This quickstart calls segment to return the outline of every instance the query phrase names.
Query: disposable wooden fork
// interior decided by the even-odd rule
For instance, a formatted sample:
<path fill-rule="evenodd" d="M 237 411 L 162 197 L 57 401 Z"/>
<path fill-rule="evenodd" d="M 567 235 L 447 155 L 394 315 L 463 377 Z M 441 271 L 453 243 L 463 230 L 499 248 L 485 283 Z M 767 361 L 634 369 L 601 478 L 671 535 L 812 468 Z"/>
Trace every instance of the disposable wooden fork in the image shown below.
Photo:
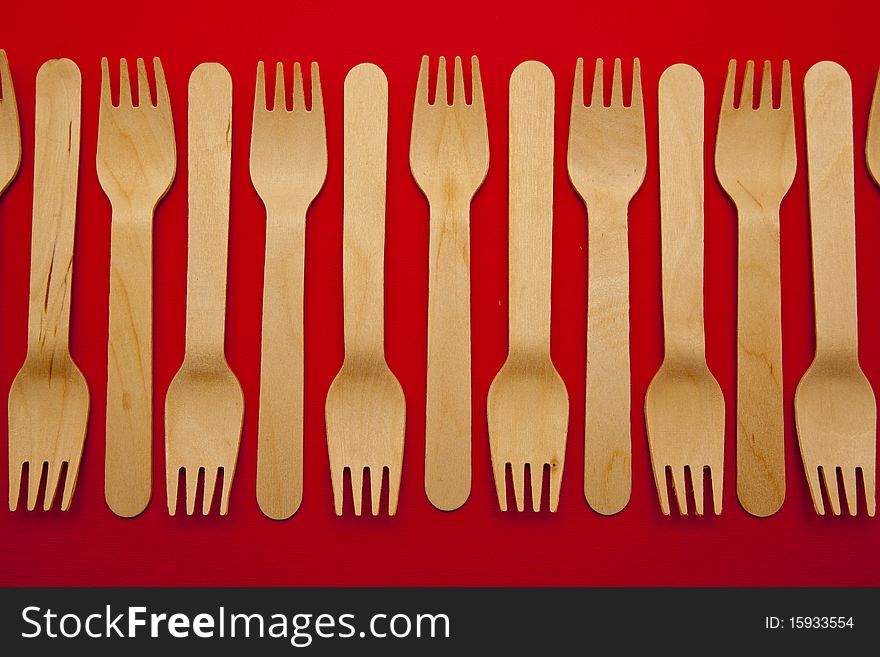
<path fill-rule="evenodd" d="M 686 481 L 690 475 L 697 515 L 703 515 L 704 471 L 710 476 L 715 514 L 721 514 L 722 498 L 725 406 L 721 390 L 706 363 L 703 308 L 703 204 L 704 192 L 703 169 L 704 101 L 702 78 L 696 70 L 684 64 L 677 64 L 664 71 L 659 84 L 659 131 L 663 310 L 665 353 L 663 363 L 648 388 L 644 405 L 653 472 L 663 515 L 670 513 L 666 476 L 669 470 L 680 514 L 687 515 Z"/>
<path fill-rule="evenodd" d="M 267 109 L 264 65 L 261 61 L 258 65 L 251 147 L 250 168 L 252 181 L 266 208 L 267 220 L 262 321 L 261 380 L 256 486 L 258 503 L 264 514 L 275 519 L 289 518 L 299 508 L 302 498 L 303 434 L 303 302 L 306 214 L 310 205 L 322 187 L 327 171 L 327 145 L 321 89 L 317 62 L 311 66 L 311 109 L 306 108 L 301 65 L 295 62 L 293 70 L 292 110 L 288 110 L 283 65 L 277 64 L 273 109 Z"/>
<path fill-rule="evenodd" d="M 105 472 L 105 499 L 110 509 L 122 517 L 134 517 L 146 509 L 152 494 L 152 236 L 154 208 L 169 189 L 176 171 L 176 151 L 172 113 L 162 66 L 158 58 L 153 59 L 156 83 L 156 103 L 152 102 L 144 59 L 137 59 L 137 106 L 133 101 L 126 59 L 120 61 L 119 105 L 112 104 L 108 62 L 105 57 L 102 61 L 102 84 L 96 164 L 99 180 L 112 205 L 106 439 Z"/>
<path fill-rule="evenodd" d="M 859 366 L 856 277 L 852 92 L 849 74 L 835 62 L 821 62 L 814 65 L 805 76 L 804 85 L 816 335 L 816 352 L 813 362 L 801 380 L 795 393 L 795 414 L 800 450 L 815 509 L 820 516 L 826 512 L 820 482 L 824 481 L 832 514 L 839 515 L 842 510 L 837 481 L 840 475 L 849 514 L 857 513 L 857 476 L 861 470 L 865 489 L 867 514 L 873 517 L 875 510 L 876 405 L 873 389 Z"/>
<path fill-rule="evenodd" d="M 0 194 L 2 194 L 13 179 L 18 171 L 21 159 L 21 144 L 19 120 L 14 89 L 7 57 L 5 51 L 0 48 Z"/>
<path fill-rule="evenodd" d="M 447 98 L 445 57 L 439 59 L 434 103 L 428 103 L 428 60 L 426 55 L 422 60 L 416 93 L 410 149 L 410 166 L 417 183 L 427 197 L 431 208 L 428 309 L 428 343 L 426 420 L 425 491 L 432 504 L 443 510 L 453 510 L 464 504 L 471 490 L 471 408 L 469 207 L 471 199 L 485 178 L 490 160 L 486 117 L 477 57 L 472 58 L 472 103 L 466 103 L 461 59 L 456 56 L 452 101 Z"/>
<path fill-rule="evenodd" d="M 628 204 L 643 182 L 646 170 L 646 143 L 639 60 L 634 60 L 631 102 L 627 107 L 623 102 L 623 87 L 620 58 L 615 60 L 610 106 L 603 100 L 603 61 L 597 60 L 590 106 L 584 105 L 583 59 L 578 59 L 575 74 L 569 139 L 568 164 L 569 177 L 585 203 L 589 214 L 586 398 L 584 494 L 591 507 L 601 514 L 615 514 L 627 505 L 631 490 L 630 372 L 629 336 Z"/>
<path fill-rule="evenodd" d="M 345 359 L 329 390 L 326 402 L 326 423 L 330 466 L 336 513 L 342 516 L 344 471 L 350 473 L 355 516 L 361 514 L 365 471 L 369 478 L 373 516 L 378 515 L 383 481 L 387 472 L 388 486 L 388 514 L 394 516 L 398 502 L 405 432 L 405 399 L 400 384 L 386 364 L 384 352 L 384 258 L 388 91 L 387 80 L 382 70 L 372 64 L 360 64 L 349 71 L 344 84 L 344 220 L 343 255 Z"/>
<path fill-rule="evenodd" d="M 731 59 L 720 113 L 715 154 L 716 173 L 720 182 L 737 207 L 739 219 L 737 366 L 737 498 L 746 511 L 756 516 L 769 516 L 779 509 L 785 499 L 784 434 L 781 316 L 779 208 L 793 181 L 796 169 L 796 158 L 791 83 L 788 60 L 783 62 L 780 107 L 773 107 L 771 63 L 765 61 L 758 108 L 753 108 L 754 61 L 747 61 L 739 105 L 734 104 L 736 61 Z"/>
<path fill-rule="evenodd" d="M 35 509 L 43 470 L 47 469 L 43 510 L 51 509 L 63 466 L 67 466 L 61 510 L 69 509 L 77 480 L 89 413 L 89 393 L 86 381 L 71 357 L 68 345 L 75 223 L 80 144 L 81 81 L 79 68 L 69 59 L 53 59 L 43 64 L 37 73 L 33 216 L 27 353 L 24 364 L 13 381 L 9 394 L 9 507 L 14 511 L 17 507 L 23 466 L 28 463 L 28 510 Z"/>
<path fill-rule="evenodd" d="M 176 514 L 178 478 L 182 469 L 184 473 L 187 515 L 194 513 L 200 471 L 204 473 L 203 515 L 210 511 L 218 476 L 222 473 L 222 490 L 219 508 L 221 516 L 226 514 L 239 448 L 244 408 L 242 390 L 225 357 L 224 346 L 232 124 L 232 79 L 221 64 L 201 64 L 192 73 L 189 82 L 188 146 L 189 190 L 186 345 L 183 364 L 169 386 L 165 403 L 167 500 L 170 515 Z"/>
<path fill-rule="evenodd" d="M 509 354 L 490 387 L 487 404 L 489 436 L 496 491 L 501 511 L 507 511 L 506 471 L 510 469 L 517 511 L 524 510 L 524 483 L 530 475 L 533 511 L 540 511 L 544 473 L 549 470 L 549 510 L 557 510 L 563 471 L 568 418 L 568 397 L 566 388 L 552 362 L 550 352 L 550 306 L 552 243 L 554 79 L 551 71 L 542 63 L 530 60 L 519 65 L 510 77 L 509 171 Z"/>

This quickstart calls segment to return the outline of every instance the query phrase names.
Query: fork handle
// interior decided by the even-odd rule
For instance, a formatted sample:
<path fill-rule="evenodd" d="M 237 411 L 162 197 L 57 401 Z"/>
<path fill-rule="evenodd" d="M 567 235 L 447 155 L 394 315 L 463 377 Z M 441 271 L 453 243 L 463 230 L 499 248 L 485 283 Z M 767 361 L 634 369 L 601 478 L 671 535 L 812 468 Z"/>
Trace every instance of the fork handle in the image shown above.
<path fill-rule="evenodd" d="M 152 208 L 113 207 L 111 228 L 110 297 L 108 355 L 105 464 L 105 500 L 113 512 L 122 517 L 132 517 L 141 513 L 150 502 L 152 483 Z"/>
<path fill-rule="evenodd" d="M 227 70 L 219 64 L 201 64 L 192 72 L 189 83 L 188 146 L 189 180 L 186 347 L 186 357 L 223 357 L 224 349 L 226 293 L 232 130 L 232 80 Z"/>
<path fill-rule="evenodd" d="M 812 67 L 805 77 L 804 86 L 813 270 L 817 357 L 830 353 L 837 353 L 858 360 L 858 334 L 855 235 L 852 90 L 849 75 L 839 65 L 826 62 Z"/>
<path fill-rule="evenodd" d="M 262 321 L 261 375 L 256 485 L 257 497 L 260 508 L 268 517 L 279 520 L 293 516 L 302 501 L 304 344 L 303 335 L 305 228 L 306 224 L 305 211 L 280 211 L 267 208 L 267 231 L 265 257 Z"/>
<path fill-rule="evenodd" d="M 442 510 L 455 510 L 467 500 L 471 487 L 471 390 L 469 201 L 431 201 L 429 281 L 426 422 L 425 491 L 432 504 Z"/>
<path fill-rule="evenodd" d="M 607 516 L 618 512 L 628 503 L 631 488 L 629 305 L 628 232 L 627 228 L 628 202 L 592 202 L 588 208 L 588 270 L 585 458 L 584 493 L 591 508 Z"/>
<path fill-rule="evenodd" d="M 739 207 L 738 285 L 737 418 L 737 491 L 740 502 L 748 513 L 761 517 L 772 515 L 780 508 L 785 496 L 784 447 L 784 418 L 782 365 L 779 206 L 755 206 Z"/>
<path fill-rule="evenodd" d="M 349 71 L 344 83 L 344 206 L 343 233 L 344 333 L 346 358 L 357 357 L 384 359 L 384 262 L 388 111 L 388 86 L 386 77 L 380 68 L 372 64 L 360 64 Z"/>
<path fill-rule="evenodd" d="M 522 350 L 550 354 L 553 193 L 553 170 L 555 81 L 552 73 L 543 63 L 531 61 L 520 65 L 511 76 L 509 92 L 509 246 L 509 348 L 510 352 Z"/>
<path fill-rule="evenodd" d="M 28 358 L 44 358 L 51 360 L 55 355 L 69 353 L 69 327 L 80 146 L 81 76 L 77 65 L 68 59 L 49 60 L 39 68 L 36 83 L 36 119 L 31 258 L 28 333 Z"/>

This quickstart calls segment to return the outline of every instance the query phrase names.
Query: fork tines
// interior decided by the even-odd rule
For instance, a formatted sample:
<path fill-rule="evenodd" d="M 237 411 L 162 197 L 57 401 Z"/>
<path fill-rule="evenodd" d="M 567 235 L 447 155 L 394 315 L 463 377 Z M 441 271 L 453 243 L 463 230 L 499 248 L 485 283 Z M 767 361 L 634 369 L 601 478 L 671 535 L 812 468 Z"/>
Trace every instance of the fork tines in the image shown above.
<path fill-rule="evenodd" d="M 671 480 L 672 488 L 672 497 L 676 500 L 679 513 L 683 516 L 688 515 L 688 483 L 693 494 L 694 509 L 697 516 L 704 516 L 704 478 L 708 477 L 713 504 L 712 509 L 715 515 L 720 515 L 722 510 L 722 477 L 713 476 L 711 466 L 675 466 L 668 464 L 663 466 L 662 477 L 659 472 L 655 473 L 657 488 L 660 500 L 661 512 L 665 515 L 670 515 L 669 488 L 666 477 Z"/>
<path fill-rule="evenodd" d="M 202 515 L 209 515 L 215 495 L 218 477 L 222 480 L 220 496 L 220 507 L 219 511 L 221 516 L 227 515 L 232 483 L 232 476 L 226 476 L 225 467 L 216 468 L 198 467 L 181 467 L 174 473 L 170 474 L 167 484 L 169 515 L 176 515 L 178 496 L 178 488 L 182 477 L 185 489 L 186 514 L 190 516 L 194 515 L 199 485 L 200 476 L 204 477 L 202 508 Z"/>
<path fill-rule="evenodd" d="M 0 103 L 8 101 L 14 104 L 15 100 L 14 88 L 12 82 L 7 56 L 5 50 L 0 49 Z"/>
<path fill-rule="evenodd" d="M 153 57 L 153 64 L 156 86 L 155 103 L 152 97 L 150 84 L 145 63 L 143 58 L 137 58 L 136 62 L 137 76 L 137 107 L 170 108 L 170 103 L 164 71 L 159 57 Z M 104 57 L 101 62 L 102 72 L 102 79 L 101 96 L 103 104 L 117 108 L 128 108 L 135 107 L 129 72 L 128 61 L 124 58 L 120 58 L 119 90 L 118 101 L 115 105 L 112 100 L 108 58 Z"/>
<path fill-rule="evenodd" d="M 16 511 L 21 490 L 21 484 L 24 466 L 28 465 L 28 476 L 26 481 L 27 491 L 27 510 L 32 511 L 36 509 L 44 472 L 46 472 L 45 483 L 45 492 L 43 500 L 43 511 L 49 511 L 52 507 L 63 476 L 65 481 L 63 488 L 61 510 L 65 512 L 69 508 L 76 482 L 79 463 L 71 463 L 64 459 L 42 462 L 26 460 L 18 463 L 10 463 L 9 494 L 9 511 Z"/>
<path fill-rule="evenodd" d="M 438 61 L 435 92 L 432 103 L 429 94 L 429 56 L 425 54 L 422 58 L 416 89 L 415 102 L 417 107 L 424 105 L 434 106 L 465 105 L 483 108 L 484 104 L 483 92 L 478 59 L 475 55 L 471 57 L 471 103 L 466 102 L 465 85 L 462 60 L 460 56 L 454 57 L 453 90 L 452 102 L 450 104 L 447 82 L 447 66 L 445 56 L 439 56 Z"/>
<path fill-rule="evenodd" d="M 343 492 L 344 486 L 344 475 L 346 471 L 350 474 L 353 508 L 355 516 L 362 516 L 364 490 L 363 485 L 365 481 L 369 481 L 371 504 L 370 508 L 373 516 L 378 516 L 380 512 L 380 506 L 384 482 L 388 480 L 388 516 L 394 516 L 398 505 L 400 476 L 391 476 L 391 470 L 389 466 L 372 467 L 368 466 L 361 468 L 348 466 L 331 472 L 331 476 L 334 493 L 334 503 L 337 516 L 341 516 L 343 512 L 344 498 Z"/>
<path fill-rule="evenodd" d="M 288 93 L 285 78 L 284 64 L 280 61 L 276 65 L 276 76 L 274 94 L 271 107 L 268 106 L 268 99 L 266 93 L 266 78 L 264 61 L 259 61 L 257 67 L 255 98 L 255 110 L 275 111 L 280 110 L 289 112 L 294 111 L 314 111 L 323 112 L 323 106 L 318 62 L 311 62 L 311 102 L 309 107 L 306 106 L 303 77 L 300 62 L 293 62 L 292 107 L 288 110 Z"/>
<path fill-rule="evenodd" d="M 735 102 L 736 73 L 737 65 L 736 60 L 732 59 L 729 63 L 727 77 L 722 100 L 722 111 L 758 109 L 789 110 L 792 106 L 792 90 L 789 60 L 782 61 L 782 78 L 779 105 L 773 105 L 773 85 L 772 66 L 769 60 L 764 60 L 759 100 L 757 108 L 754 107 L 754 74 L 755 64 L 753 60 L 747 60 L 738 103 Z"/>
<path fill-rule="evenodd" d="M 633 71 L 630 104 L 624 104 L 623 91 L 622 60 L 618 58 L 614 59 L 610 104 L 605 103 L 603 63 L 603 59 L 598 58 L 595 65 L 592 92 L 588 106 L 584 96 L 584 58 L 578 58 L 576 65 L 573 96 L 573 103 L 588 107 L 623 108 L 641 108 L 643 102 L 640 69 L 640 62 L 638 58 L 633 59 Z"/>

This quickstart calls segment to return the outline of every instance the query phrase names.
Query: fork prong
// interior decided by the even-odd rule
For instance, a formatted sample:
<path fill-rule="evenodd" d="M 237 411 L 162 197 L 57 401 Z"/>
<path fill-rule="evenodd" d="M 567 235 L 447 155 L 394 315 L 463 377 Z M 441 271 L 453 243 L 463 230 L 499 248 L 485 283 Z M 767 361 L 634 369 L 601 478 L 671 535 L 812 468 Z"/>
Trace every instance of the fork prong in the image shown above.
<path fill-rule="evenodd" d="M 685 472 L 683 466 L 671 467 L 673 486 L 673 492 L 675 496 L 680 515 L 688 515 L 687 503 L 686 478 Z"/>
<path fill-rule="evenodd" d="M 814 506 L 817 515 L 825 515 L 825 510 L 820 479 L 820 468 L 816 466 L 805 468 L 808 482 L 808 487 L 810 491 Z"/>
<path fill-rule="evenodd" d="M 739 109 L 753 109 L 754 87 L 754 60 L 747 60 L 746 65 L 740 97 Z"/>
<path fill-rule="evenodd" d="M 604 107 L 604 94 L 603 71 L 603 60 L 599 57 L 596 61 L 594 75 L 592 96 L 590 106 L 593 107 Z"/>
<path fill-rule="evenodd" d="M 7 56 L 5 50 L 0 49 L 0 102 L 5 102 L 10 101 L 14 104 L 15 100 L 14 87 L 12 81 Z"/>
<path fill-rule="evenodd" d="M 120 107 L 129 107 L 133 105 L 130 79 L 127 60 L 124 58 L 120 58 L 120 81 L 119 104 Z"/>
<path fill-rule="evenodd" d="M 9 459 L 9 510 L 13 512 L 17 510 L 21 484 L 21 480 L 24 464 L 14 459 Z"/>
<path fill-rule="evenodd" d="M 446 61 L 445 56 L 440 56 L 438 60 L 438 69 L 436 83 L 434 103 L 435 105 L 444 104 L 444 105 L 448 104 L 448 99 L 446 75 Z"/>
<path fill-rule="evenodd" d="M 763 65 L 762 80 L 759 102 L 759 108 L 772 109 L 773 107 L 772 94 L 772 66 L 770 60 L 765 60 Z"/>
<path fill-rule="evenodd" d="M 829 468 L 825 466 L 820 466 L 821 475 L 824 481 L 829 501 L 833 515 L 839 516 L 841 511 L 836 468 L 834 467 Z"/>
<path fill-rule="evenodd" d="M 186 494 L 186 514 L 190 516 L 194 515 L 196 499 L 198 488 L 199 468 L 192 468 L 186 467 L 184 471 Z"/>
<path fill-rule="evenodd" d="M 67 511 L 70 507 L 70 503 L 73 499 L 73 492 L 76 488 L 76 483 L 79 478 L 79 463 L 82 458 L 82 452 L 77 451 L 67 463 L 67 471 L 64 476 L 64 494 L 61 499 L 61 511 Z"/>
<path fill-rule="evenodd" d="M 583 87 L 583 58 L 579 57 L 576 62 L 574 77 L 572 97 L 572 109 L 583 106 L 584 102 Z"/>
<path fill-rule="evenodd" d="M 844 493 L 850 517 L 857 515 L 857 502 L 856 469 L 853 467 L 841 467 L 843 483 Z"/>
<path fill-rule="evenodd" d="M 783 60 L 782 65 L 780 104 L 780 109 L 784 110 L 791 111 L 793 103 L 792 98 L 792 86 L 789 60 Z"/>
<path fill-rule="evenodd" d="M 101 61 L 101 70 L 102 74 L 101 87 L 101 103 L 107 107 L 112 107 L 112 99 L 109 72 L 109 63 L 107 57 L 103 57 Z"/>
<path fill-rule="evenodd" d="M 869 517 L 873 517 L 875 514 L 876 501 L 875 503 L 875 467 L 872 465 L 868 465 L 861 468 L 865 493 L 866 505 L 866 512 Z"/>
<path fill-rule="evenodd" d="M 508 464 L 502 463 L 496 463 L 493 459 L 493 469 L 494 481 L 500 510 L 503 512 L 507 512 L 506 468 Z"/>
<path fill-rule="evenodd" d="M 340 467 L 338 468 L 331 468 L 331 482 L 333 491 L 334 505 L 335 512 L 337 516 L 342 516 L 343 512 L 344 476 L 344 468 Z"/>
<path fill-rule="evenodd" d="M 666 480 L 666 470 L 668 466 L 664 464 L 652 464 L 652 468 L 655 482 L 655 487 L 657 491 L 662 514 L 667 516 L 670 515 L 670 508 L 668 494 L 668 488 Z"/>
<path fill-rule="evenodd" d="M 284 66 L 282 62 L 277 62 L 276 67 L 276 77 L 273 110 L 286 111 L 287 106 L 286 99 L 286 92 L 284 76 Z"/>
<path fill-rule="evenodd" d="M 614 63 L 612 82 L 611 102 L 609 106 L 616 107 L 623 107 L 623 95 L 622 88 L 623 84 L 622 79 L 622 64 L 620 58 L 615 58 Z"/>
<path fill-rule="evenodd" d="M 152 106 L 152 101 L 149 83 L 145 63 L 143 58 L 137 58 L 136 67 L 137 65 L 138 79 L 138 103 L 140 107 Z"/>
<path fill-rule="evenodd" d="M 214 497 L 218 472 L 217 468 L 205 467 L 202 509 L 202 515 L 208 515 L 210 511 Z"/>
<path fill-rule="evenodd" d="M 355 516 L 361 516 L 362 512 L 363 488 L 363 480 L 364 468 L 360 467 L 351 467 L 350 470 L 353 505 Z"/>
<path fill-rule="evenodd" d="M 299 62 L 294 62 L 293 83 L 293 110 L 306 110 L 305 103 L 305 99 L 301 66 Z"/>
<path fill-rule="evenodd" d="M 689 467 L 695 505 L 695 512 L 698 517 L 704 515 L 704 467 L 699 465 Z"/>
<path fill-rule="evenodd" d="M 549 511 L 553 513 L 557 511 L 561 489 L 562 471 L 561 467 L 550 464 L 549 473 Z"/>
<path fill-rule="evenodd" d="M 31 461 L 29 464 L 29 477 L 28 484 L 27 507 L 28 511 L 32 511 L 36 508 L 38 497 L 39 489 L 43 471 L 46 464 L 44 461 L 35 462 Z"/>
<path fill-rule="evenodd" d="M 323 119 L 323 104 L 321 87 L 318 63 L 316 62 L 312 62 L 310 71 L 311 75 L 311 107 L 309 111 L 313 112 L 318 111 Z"/>
<path fill-rule="evenodd" d="M 517 465 L 511 464 L 511 470 L 514 493 L 517 510 L 520 512 L 524 511 L 524 494 L 525 472 L 525 467 L 518 464 Z"/>
<path fill-rule="evenodd" d="M 737 64 L 735 59 L 730 59 L 728 66 L 728 71 L 723 94 L 722 103 L 722 109 L 735 109 L 735 90 L 736 72 Z"/>
<path fill-rule="evenodd" d="M 540 512 L 541 503 L 543 478 L 543 464 L 533 464 L 530 469 L 532 500 L 532 506 L 533 512 Z"/>
<path fill-rule="evenodd" d="M 723 502 L 723 468 L 719 468 L 714 472 L 711 467 L 707 466 L 710 484 L 713 495 L 713 499 L 714 515 L 721 515 Z"/>
<path fill-rule="evenodd" d="M 265 111 L 267 107 L 265 69 L 264 61 L 259 61 L 257 64 L 257 69 L 255 87 L 254 112 Z"/>
<path fill-rule="evenodd" d="M 64 461 L 54 460 L 48 463 L 43 509 L 47 512 L 52 508 L 56 493 L 62 467 Z"/>
<path fill-rule="evenodd" d="M 180 468 L 168 468 L 166 471 L 166 498 L 169 516 L 172 516 L 176 514 L 178 491 L 179 484 Z"/>
<path fill-rule="evenodd" d="M 400 470 L 389 465 L 387 469 L 388 478 L 389 500 L 388 504 L 389 510 L 389 516 L 395 515 L 397 510 L 398 505 L 401 476 Z"/>
<path fill-rule="evenodd" d="M 159 57 L 153 57 L 153 66 L 156 89 L 156 107 L 166 110 L 170 113 L 170 99 L 169 95 L 163 67 Z"/>
<path fill-rule="evenodd" d="M 466 104 L 464 79 L 462 61 L 460 56 L 456 56 L 454 62 L 453 96 L 453 104 Z"/>
<path fill-rule="evenodd" d="M 429 99 L 428 90 L 429 59 L 428 55 L 423 55 L 421 60 L 416 90 L 415 101 L 416 105 L 423 104 L 428 104 Z"/>
<path fill-rule="evenodd" d="M 472 89 L 471 100 L 471 105 L 476 107 L 483 111 L 484 111 L 484 102 L 482 85 L 478 58 L 474 55 L 471 59 L 472 70 L 471 77 L 471 85 Z"/>
<path fill-rule="evenodd" d="M 630 107 L 637 109 L 641 109 L 643 105 L 640 69 L 640 61 L 638 57 L 633 60 L 633 69 L 632 90 Z"/>
<path fill-rule="evenodd" d="M 220 515 L 225 517 L 228 513 L 229 505 L 231 496 L 231 492 L 233 481 L 234 467 L 222 467 L 218 469 L 218 473 L 222 473 L 222 486 L 220 502 Z"/>
<path fill-rule="evenodd" d="M 380 504 L 383 481 L 384 468 L 380 466 L 378 467 L 372 467 L 368 468 L 371 494 L 371 511 L 373 516 L 378 516 L 380 511 Z"/>

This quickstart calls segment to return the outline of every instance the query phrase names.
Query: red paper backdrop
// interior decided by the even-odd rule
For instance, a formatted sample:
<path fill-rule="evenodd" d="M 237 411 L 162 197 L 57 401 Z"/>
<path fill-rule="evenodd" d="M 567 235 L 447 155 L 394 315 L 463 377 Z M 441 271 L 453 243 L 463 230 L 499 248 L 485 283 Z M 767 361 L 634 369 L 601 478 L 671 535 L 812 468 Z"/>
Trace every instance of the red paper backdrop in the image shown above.
<path fill-rule="evenodd" d="M 724 11 L 703 1 L 586 3 L 442 2 L 287 3 L 183 2 L 152 0 L 139 5 L 98 2 L 7 3 L 0 26 L 0 43 L 10 58 L 22 120 L 23 158 L 20 175 L 0 201 L 0 395 L 4 398 L 24 356 L 33 170 L 34 78 L 41 61 L 63 55 L 78 61 L 83 73 L 82 159 L 73 291 L 72 352 L 91 385 L 92 412 L 78 486 L 70 512 L 0 512 L 0 585 L 839 585 L 880 584 L 880 519 L 816 517 L 810 500 L 795 439 L 792 395 L 811 359 L 814 345 L 801 80 L 810 64 L 830 57 L 853 75 L 861 358 L 867 377 L 880 386 L 879 280 L 880 195 L 869 180 L 862 155 L 871 93 L 880 56 L 875 44 L 880 5 L 868 0 L 821 5 L 822 14 L 802 2 L 741 0 Z M 799 166 L 797 179 L 781 209 L 787 496 L 783 509 L 769 520 L 750 517 L 736 503 L 734 449 L 736 216 L 711 171 L 714 137 L 727 60 L 790 58 L 794 77 Z M 149 509 L 134 521 L 116 518 L 103 503 L 103 471 L 110 207 L 97 182 L 95 160 L 101 56 L 162 56 L 172 97 L 180 157 L 177 179 L 155 217 L 155 382 L 154 497 Z M 641 57 L 646 102 L 649 172 L 630 212 L 633 400 L 633 494 L 628 507 L 616 517 L 600 517 L 587 507 L 582 494 L 585 301 L 585 212 L 568 181 L 565 164 L 572 77 L 577 57 Z M 500 513 L 494 496 L 485 419 L 485 392 L 506 355 L 507 81 L 515 65 L 528 58 L 542 59 L 555 72 L 557 85 L 553 314 L 553 356 L 572 399 L 566 463 L 558 514 Z M 723 516 L 662 517 L 650 471 L 642 408 L 645 389 L 662 358 L 656 87 L 663 68 L 680 60 L 697 66 L 704 76 L 706 92 L 706 319 L 708 360 L 724 391 L 728 407 Z M 248 158 L 256 60 L 319 61 L 324 88 L 330 173 L 308 219 L 306 341 L 305 494 L 301 509 L 291 520 L 278 523 L 260 515 L 254 490 L 260 352 L 261 283 L 265 229 L 263 208 L 249 181 Z M 408 147 L 414 89 L 420 55 L 479 55 L 487 104 L 492 164 L 472 209 L 473 395 L 474 399 L 473 490 L 467 505 L 452 514 L 434 510 L 423 493 L 428 207 L 408 172 Z M 334 517 L 323 420 L 324 396 L 343 359 L 341 269 L 342 175 L 342 82 L 350 67 L 366 60 L 382 66 L 390 82 L 390 110 L 386 272 L 386 353 L 407 394 L 408 418 L 400 507 L 396 517 Z M 186 246 L 186 86 L 190 71 L 201 61 L 222 61 L 234 78 L 234 140 L 226 355 L 246 391 L 246 416 L 229 515 L 168 517 L 164 492 L 163 403 L 165 392 L 183 357 Z M 2 420 L 0 491 L 7 485 L 5 419 Z"/>

